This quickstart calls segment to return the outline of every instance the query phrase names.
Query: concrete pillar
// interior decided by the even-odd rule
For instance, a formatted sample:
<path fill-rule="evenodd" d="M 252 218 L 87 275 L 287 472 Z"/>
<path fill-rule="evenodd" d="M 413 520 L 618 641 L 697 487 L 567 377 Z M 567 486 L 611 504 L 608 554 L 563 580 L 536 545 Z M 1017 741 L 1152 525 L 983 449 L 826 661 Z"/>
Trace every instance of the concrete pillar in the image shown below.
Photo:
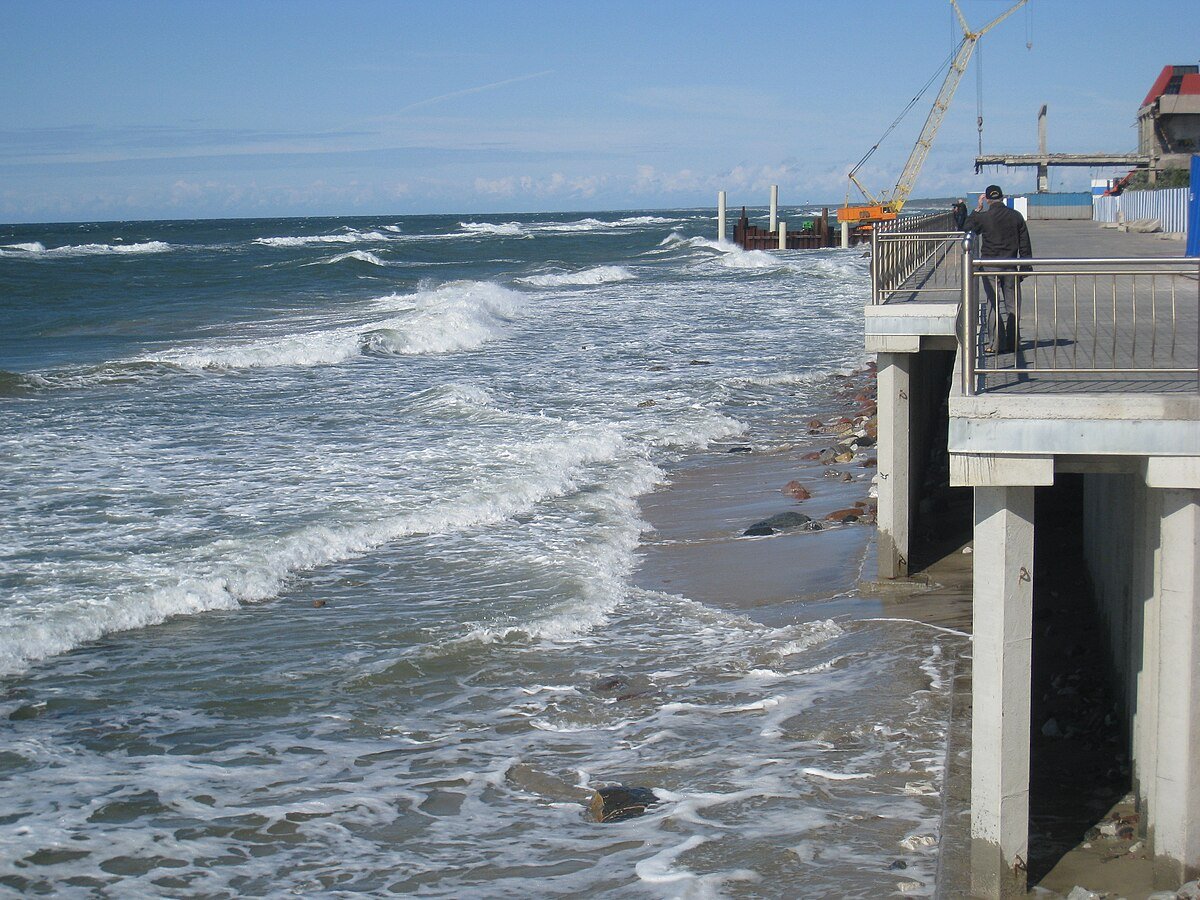
<path fill-rule="evenodd" d="M 841 238 L 840 245 L 843 249 L 850 248 L 849 227 L 849 222 L 840 222 L 840 228 Z"/>
<path fill-rule="evenodd" d="M 776 230 L 778 221 L 778 185 L 772 185 L 770 189 L 770 223 L 769 230 L 773 232 Z"/>
<path fill-rule="evenodd" d="M 877 389 L 878 417 L 877 454 L 878 468 L 877 551 L 879 578 L 886 579 L 906 576 L 909 571 L 911 508 L 911 411 L 912 373 L 915 355 L 904 353 L 878 353 L 877 358 Z"/>
<path fill-rule="evenodd" d="M 1154 807 L 1153 795 L 1156 782 L 1158 725 L 1158 685 L 1160 642 L 1159 599 L 1161 591 L 1161 563 L 1160 528 L 1162 491 L 1142 487 L 1139 491 L 1137 538 L 1135 549 L 1134 580 L 1135 586 L 1131 638 L 1141 650 L 1132 665 L 1131 772 L 1134 792 L 1140 813 L 1139 829 L 1146 838 Z"/>
<path fill-rule="evenodd" d="M 787 242 L 787 229 L 786 222 L 780 221 L 778 224 L 779 250 L 787 250 L 786 240 Z"/>
<path fill-rule="evenodd" d="M 1150 827 L 1150 836 L 1155 856 L 1155 883 L 1172 889 L 1200 875 L 1200 563 L 1200 490 L 1173 489 L 1162 492 L 1161 545 L 1161 584 L 1159 602 L 1158 711 L 1157 760 Z"/>
<path fill-rule="evenodd" d="M 717 234 L 717 239 L 720 243 L 726 241 L 726 191 L 718 191 L 718 210 L 717 217 L 718 221 Z"/>
<path fill-rule="evenodd" d="M 975 487 L 973 631 L 973 690 L 971 782 L 971 867 L 972 897 L 997 898 L 1025 895 L 1028 840 L 1033 569 L 1034 559 L 1034 487 Z"/>

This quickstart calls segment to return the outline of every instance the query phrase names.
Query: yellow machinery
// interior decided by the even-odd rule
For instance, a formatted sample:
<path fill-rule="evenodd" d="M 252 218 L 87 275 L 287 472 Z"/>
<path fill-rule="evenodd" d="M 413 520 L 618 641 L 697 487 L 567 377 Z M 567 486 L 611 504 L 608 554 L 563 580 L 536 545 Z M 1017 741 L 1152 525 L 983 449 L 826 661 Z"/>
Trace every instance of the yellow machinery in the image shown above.
<path fill-rule="evenodd" d="M 979 39 L 1029 1 L 1020 0 L 977 32 L 971 31 L 956 0 L 950 0 L 964 35 L 956 51 L 937 97 L 891 195 L 875 196 L 862 185 L 856 174 L 932 82 L 932 78 L 901 114 L 848 174 L 850 182 L 861 192 L 867 204 L 850 205 L 848 187 L 845 205 L 838 209 L 838 221 L 857 225 L 867 225 L 896 218 L 911 195 L 914 185 L 953 96 L 970 60 Z"/>

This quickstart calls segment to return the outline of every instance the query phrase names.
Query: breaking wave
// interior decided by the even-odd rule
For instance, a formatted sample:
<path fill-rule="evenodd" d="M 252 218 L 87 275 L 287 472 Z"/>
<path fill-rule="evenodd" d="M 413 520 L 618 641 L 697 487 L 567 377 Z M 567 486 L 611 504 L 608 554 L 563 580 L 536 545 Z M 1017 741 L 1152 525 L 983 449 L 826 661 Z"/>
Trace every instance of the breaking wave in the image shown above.
<path fill-rule="evenodd" d="M 474 349 L 501 335 L 521 307 L 518 293 L 489 282 L 458 282 L 410 295 L 392 295 L 377 304 L 399 314 L 368 325 L 349 326 L 263 338 L 234 345 L 208 345 L 165 352 L 141 361 L 171 364 L 187 369 L 213 370 L 332 365 L 362 355 L 413 355 L 443 353 Z"/>
<path fill-rule="evenodd" d="M 6 245 L 0 249 L 0 257 L 37 259 L 105 255 L 131 255 L 168 252 L 174 248 L 168 243 L 161 241 L 147 241 L 128 244 L 102 244 L 94 243 L 47 248 L 41 242 L 34 242 Z"/>
<path fill-rule="evenodd" d="M 105 635 L 161 623 L 171 617 L 239 607 L 242 603 L 266 601 L 278 595 L 295 574 L 360 556 L 388 543 L 412 535 L 442 534 L 502 522 L 548 500 L 577 490 L 589 465 L 617 458 L 626 451 L 623 437 L 612 427 L 572 427 L 563 435 L 509 448 L 512 456 L 525 462 L 507 478 L 488 479 L 453 498 L 398 515 L 355 524 L 307 526 L 285 534 L 236 541 L 222 540 L 199 551 L 212 559 L 195 563 L 182 573 L 161 572 L 161 585 L 99 598 L 81 596 L 37 618 L 18 606 L 0 617 L 0 673 L 20 672 L 32 661 L 60 654 Z"/>
<path fill-rule="evenodd" d="M 260 238 L 254 239 L 253 243 L 264 246 L 287 247 L 296 247 L 317 244 L 347 244 L 371 241 L 384 241 L 389 240 L 388 236 L 378 231 L 363 232 L 351 230 L 344 233 L 306 236 L 285 236 Z"/>
<path fill-rule="evenodd" d="M 675 224 L 681 220 L 652 216 L 633 216 L 611 221 L 606 221 L 590 217 L 568 222 L 537 222 L 521 224 L 516 222 L 498 223 L 474 222 L 460 222 L 459 225 L 463 232 L 469 235 L 488 235 L 518 237 L 532 237 L 538 234 L 569 234 L 604 231 L 614 231 L 625 228 Z"/>
<path fill-rule="evenodd" d="M 525 236 L 525 232 L 519 223 L 513 222 L 497 224 L 492 223 L 460 222 L 460 227 L 465 233 L 476 235 L 517 236 Z"/>
<path fill-rule="evenodd" d="M 304 266 L 319 265 L 325 265 L 337 263 L 345 261 L 357 261 L 366 263 L 377 266 L 384 267 L 389 265 L 389 263 L 369 251 L 354 250 L 312 263 L 305 263 Z"/>

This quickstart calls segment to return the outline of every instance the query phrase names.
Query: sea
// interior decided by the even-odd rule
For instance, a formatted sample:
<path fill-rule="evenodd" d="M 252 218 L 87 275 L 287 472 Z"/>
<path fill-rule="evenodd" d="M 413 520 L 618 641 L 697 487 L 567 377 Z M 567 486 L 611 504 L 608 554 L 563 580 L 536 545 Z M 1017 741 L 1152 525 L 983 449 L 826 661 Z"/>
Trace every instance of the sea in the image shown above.
<path fill-rule="evenodd" d="M 716 242 L 711 209 L 520 215 L 254 219 L 0 226 L 0 894 L 127 898 L 289 896 L 852 898 L 931 895 L 936 874 L 950 673 L 966 642 L 952 633 L 878 615 L 878 605 L 840 583 L 785 608 L 744 610 L 643 584 L 637 573 L 648 543 L 644 504 L 696 467 L 795 440 L 813 416 L 833 414 L 833 385 L 860 366 L 869 263 L 860 248 L 765 253 Z M 593 788 L 643 786 L 658 799 L 641 817 L 598 823 L 586 810 Z"/>

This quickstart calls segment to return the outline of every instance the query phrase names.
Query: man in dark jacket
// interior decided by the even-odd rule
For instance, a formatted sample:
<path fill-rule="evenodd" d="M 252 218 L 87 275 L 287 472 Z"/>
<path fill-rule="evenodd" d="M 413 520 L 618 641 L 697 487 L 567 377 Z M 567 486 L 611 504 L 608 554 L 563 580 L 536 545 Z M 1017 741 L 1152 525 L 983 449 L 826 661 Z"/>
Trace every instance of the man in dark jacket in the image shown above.
<path fill-rule="evenodd" d="M 1027 258 L 1032 256 L 1030 237 L 1024 217 L 1014 209 L 1006 206 L 1002 189 L 996 185 L 990 185 L 980 197 L 975 211 L 967 219 L 963 229 L 981 235 L 981 257 L 1000 259 Z M 985 310 L 985 331 L 993 352 L 1002 353 L 1015 352 L 1015 318 L 1018 302 L 1019 281 L 1014 275 L 983 277 L 987 303 Z M 996 283 L 998 281 L 1002 302 L 998 309 Z"/>
<path fill-rule="evenodd" d="M 956 231 L 963 231 L 968 214 L 968 210 L 966 204 L 960 197 L 952 206 L 952 212 Z"/>

